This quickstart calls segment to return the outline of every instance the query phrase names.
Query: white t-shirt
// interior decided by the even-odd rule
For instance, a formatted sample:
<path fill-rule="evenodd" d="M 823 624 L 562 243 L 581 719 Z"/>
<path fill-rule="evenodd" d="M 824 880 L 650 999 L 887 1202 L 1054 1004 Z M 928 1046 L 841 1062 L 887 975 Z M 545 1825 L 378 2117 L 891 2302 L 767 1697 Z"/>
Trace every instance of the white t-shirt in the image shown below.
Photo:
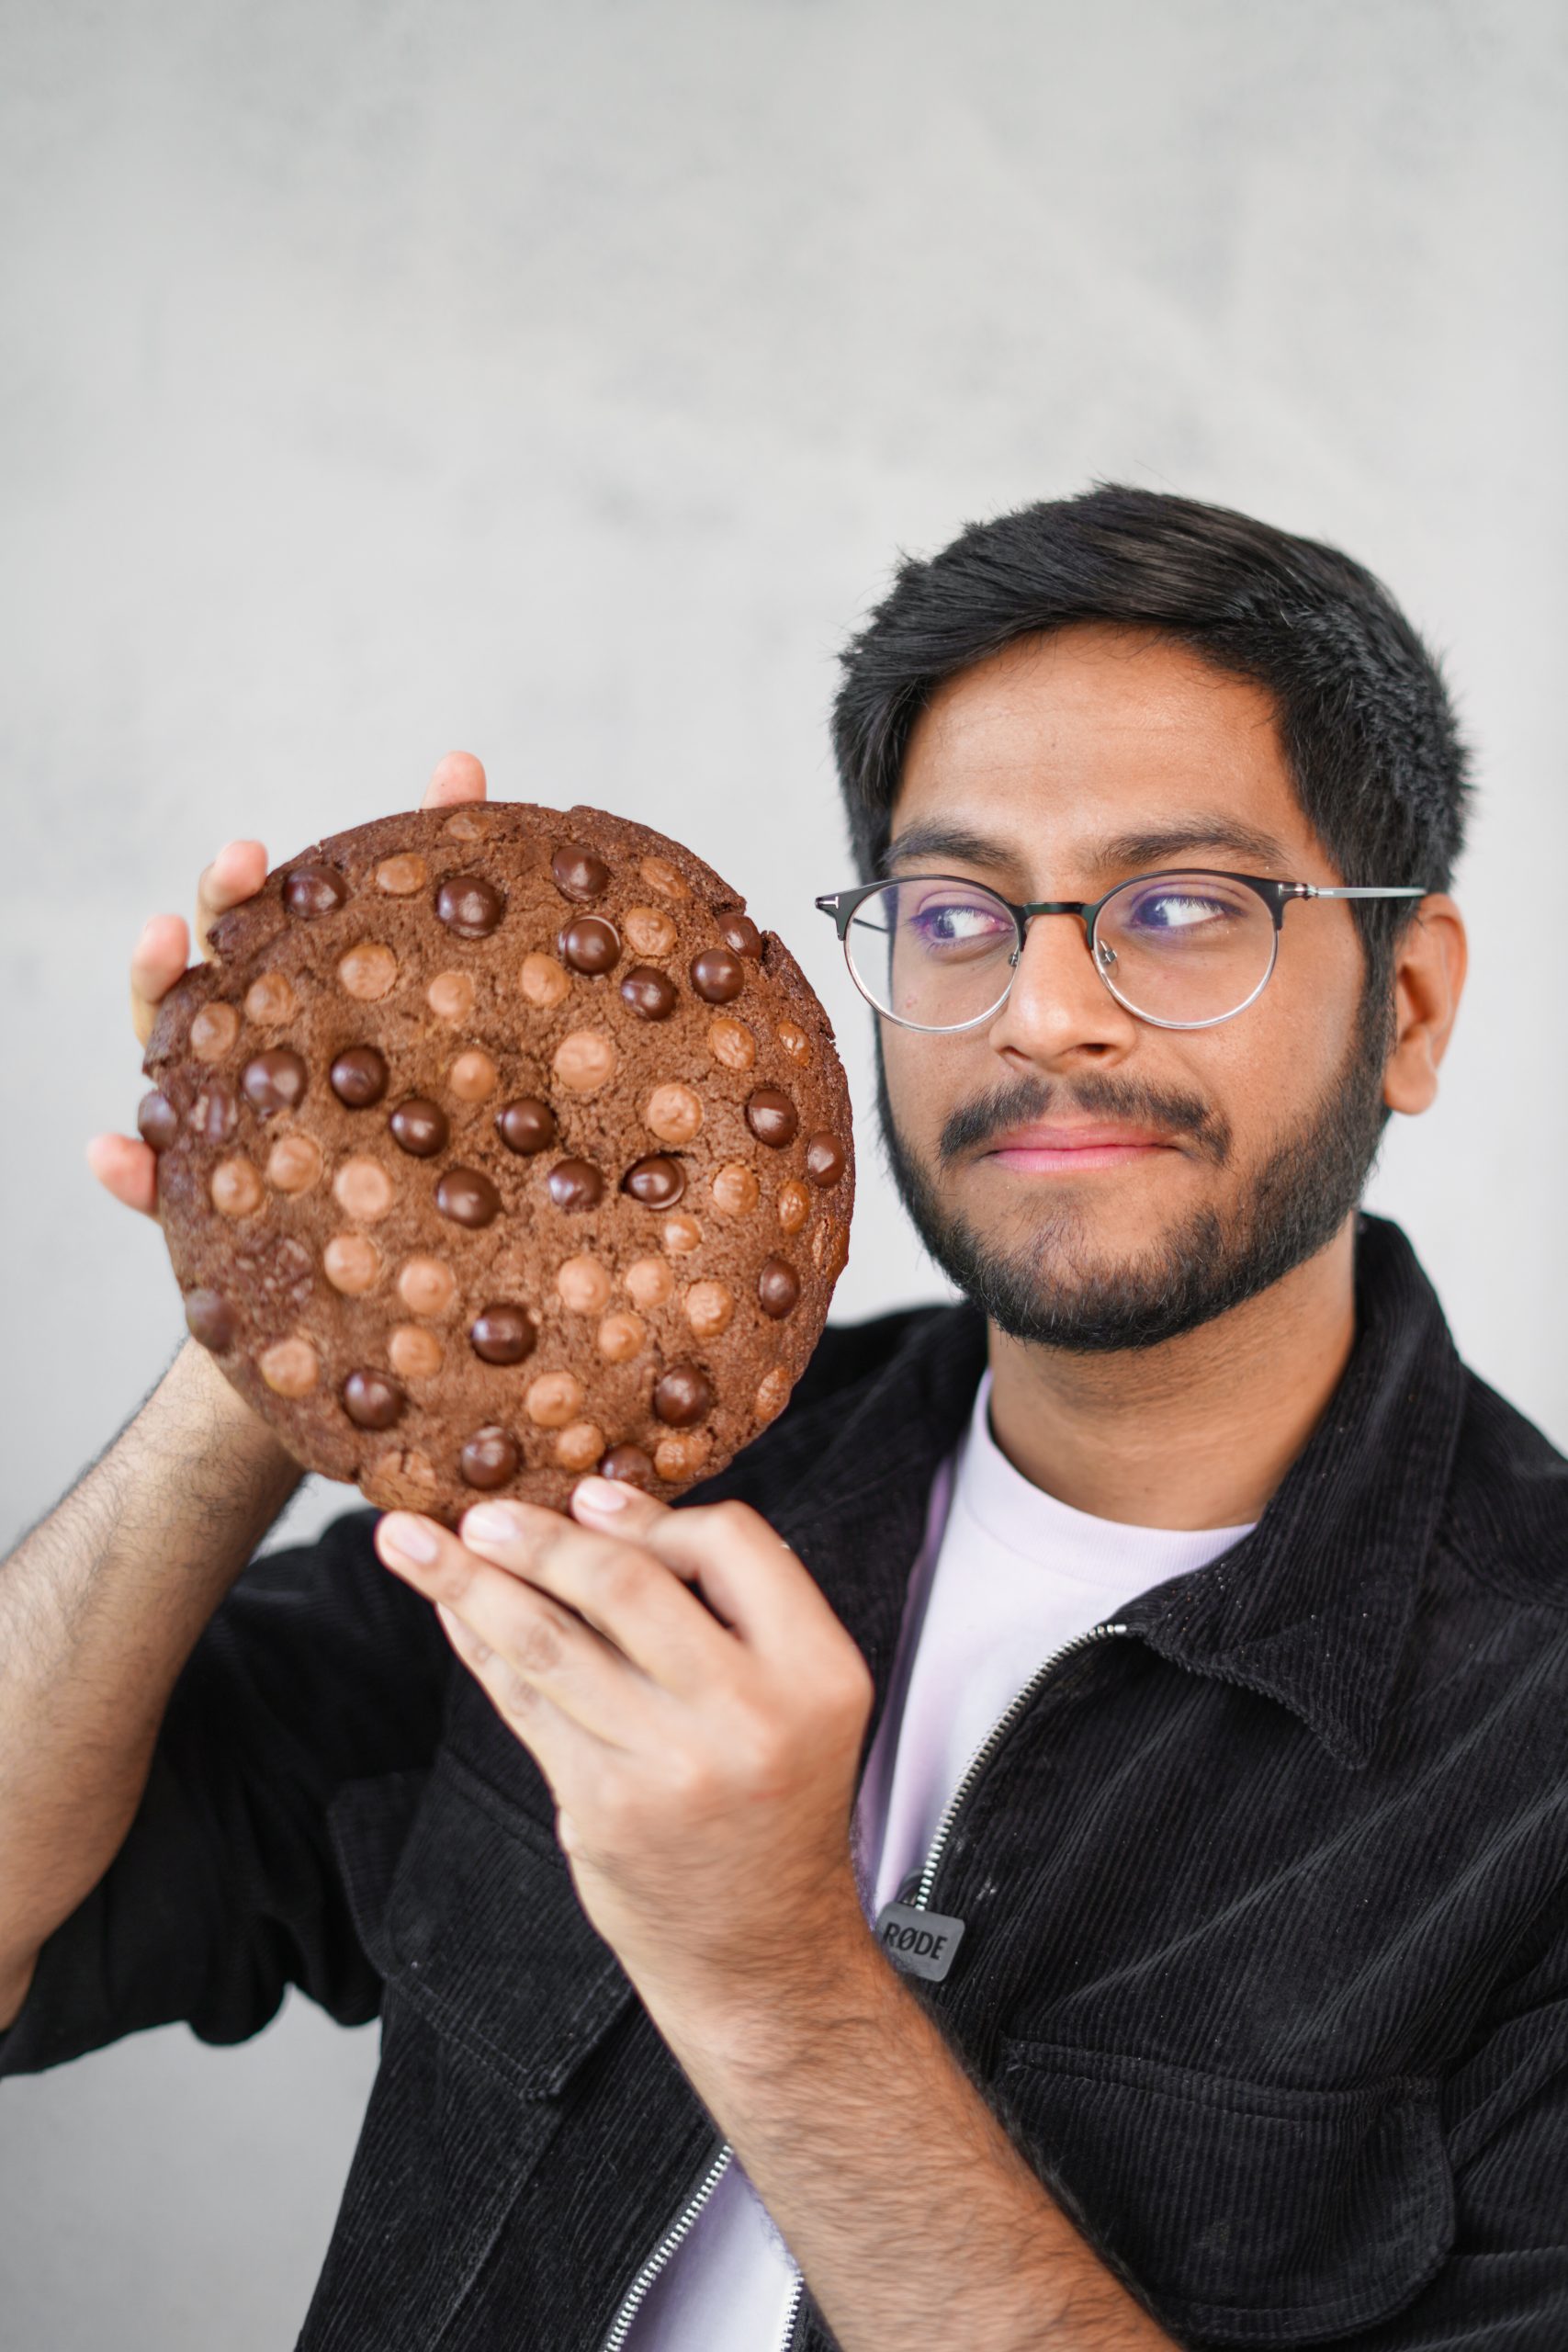
<path fill-rule="evenodd" d="M 1069 1508 L 1030 1482 L 1002 1454 L 990 1432 L 988 1371 L 981 1381 L 966 1435 L 933 1480 L 924 1544 L 913 1572 L 888 1703 L 868 1761 L 855 1814 L 855 1845 L 866 1911 L 871 1917 L 920 1869 L 938 1823 L 975 1752 L 1044 1658 L 1148 1589 L 1203 1566 L 1249 1532 L 1244 1527 L 1189 1532 L 1145 1528 L 1097 1519 Z M 779 2352 L 796 2276 L 789 2253 L 738 2162 L 733 2159 L 691 2232 L 649 2290 L 628 2337 L 628 2352 Z"/>

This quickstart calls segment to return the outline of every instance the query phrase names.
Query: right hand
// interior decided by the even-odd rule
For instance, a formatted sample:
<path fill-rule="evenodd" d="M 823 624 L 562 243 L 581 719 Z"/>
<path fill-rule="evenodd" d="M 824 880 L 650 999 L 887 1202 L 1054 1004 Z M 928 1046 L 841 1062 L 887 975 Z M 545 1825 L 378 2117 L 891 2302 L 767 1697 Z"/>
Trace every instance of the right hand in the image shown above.
<path fill-rule="evenodd" d="M 183 918 L 170 913 L 150 917 L 136 944 L 130 965 L 131 1021 L 139 1044 L 147 1044 L 160 1002 L 188 967 L 191 934 Z M 194 942 L 202 958 L 210 960 L 210 930 L 218 916 L 256 893 L 267 873 L 266 853 L 260 841 L 242 840 L 228 842 L 203 871 L 197 882 Z M 142 1215 L 156 1214 L 156 1157 L 149 1146 L 138 1138 L 107 1131 L 92 1136 L 85 1150 L 90 1169 L 112 1197 Z M 469 753 L 452 751 L 436 764 L 421 805 L 429 808 L 484 799 L 487 781 L 481 762 Z"/>

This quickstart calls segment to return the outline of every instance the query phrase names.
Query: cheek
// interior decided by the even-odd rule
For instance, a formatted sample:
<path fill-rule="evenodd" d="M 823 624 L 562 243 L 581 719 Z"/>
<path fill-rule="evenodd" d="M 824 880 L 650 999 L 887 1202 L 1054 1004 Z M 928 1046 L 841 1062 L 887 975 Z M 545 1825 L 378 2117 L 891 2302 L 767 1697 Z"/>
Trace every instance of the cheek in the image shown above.
<path fill-rule="evenodd" d="M 1191 1083 L 1230 1124 L 1240 1159 L 1247 1161 L 1269 1148 L 1281 1132 L 1297 1126 L 1333 1088 L 1342 1069 L 1355 1028 L 1359 994 L 1357 987 L 1285 988 L 1278 973 L 1262 998 L 1232 1023 L 1209 1034 L 1206 1053 L 1191 1057 Z"/>
<path fill-rule="evenodd" d="M 947 1113 L 958 1103 L 971 1101 L 995 1084 L 998 1072 L 987 1069 L 983 1054 L 978 1067 L 958 1041 L 932 1041 L 890 1023 L 883 1023 L 882 1054 L 887 1097 L 899 1135 L 925 1157 L 929 1157 Z"/>
<path fill-rule="evenodd" d="M 1344 1066 L 1359 1025 L 1364 973 L 1359 949 L 1346 909 L 1315 908 L 1299 910 L 1320 925 L 1315 933 L 1305 925 L 1293 937 L 1287 922 L 1275 976 L 1257 1011 L 1265 1014 L 1272 1058 L 1283 1064 L 1282 1077 L 1295 1101 L 1303 1106 L 1319 1096 Z"/>

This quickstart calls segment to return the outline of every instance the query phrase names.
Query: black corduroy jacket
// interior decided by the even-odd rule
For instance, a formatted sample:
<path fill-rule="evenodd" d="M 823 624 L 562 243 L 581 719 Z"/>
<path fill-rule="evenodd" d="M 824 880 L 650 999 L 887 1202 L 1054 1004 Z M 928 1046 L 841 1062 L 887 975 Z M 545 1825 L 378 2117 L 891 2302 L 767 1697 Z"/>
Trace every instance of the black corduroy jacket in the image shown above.
<path fill-rule="evenodd" d="M 1561 2352 L 1568 2344 L 1568 1467 L 1540 1434 L 1460 1364 L 1434 1296 L 1398 1230 L 1369 1217 L 1358 1233 L 1358 1343 L 1325 1416 L 1255 1531 L 1224 1555 L 1137 1599 L 1045 1681 L 983 1770 L 945 1849 L 931 1906 L 966 1922 L 951 1975 L 919 1990 L 1053 2191 L 1183 2346 L 1348 2346 L 1359 2352 Z M 450 1653 L 427 1607 L 374 1559 L 370 1513 L 351 1514 L 310 1546 L 256 1563 L 217 1614 L 176 1687 L 138 1819 L 102 1883 L 46 1945 L 27 2005 L 0 2046 L 0 2073 L 38 2070 L 140 2028 L 180 2018 L 214 2042 L 256 2032 L 293 1983 L 347 2023 L 381 2016 L 382 2063 L 300 2352 L 598 2352 L 633 2281 L 709 2165 L 718 2137 L 573 1894 L 540 1775 Z M 783 1418 L 694 1500 L 736 1493 L 763 1510 L 811 1567 L 886 1690 L 933 1469 L 961 1434 L 985 1357 L 983 1321 L 959 1306 L 829 1331 Z M 964 2335 L 963 2281 L 931 2278 L 931 2342 Z M 799 2345 L 831 2343 L 808 2300 Z"/>

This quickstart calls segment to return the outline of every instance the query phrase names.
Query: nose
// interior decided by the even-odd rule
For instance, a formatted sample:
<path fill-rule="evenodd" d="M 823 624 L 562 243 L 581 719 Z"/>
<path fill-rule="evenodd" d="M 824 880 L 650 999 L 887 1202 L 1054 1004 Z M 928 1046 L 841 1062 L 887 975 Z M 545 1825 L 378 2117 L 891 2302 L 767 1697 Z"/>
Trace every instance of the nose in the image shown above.
<path fill-rule="evenodd" d="M 987 1030 L 987 1043 L 1007 1060 L 1045 1068 L 1068 1068 L 1087 1061 L 1100 1066 L 1123 1058 L 1136 1043 L 1137 1024 L 1100 978 L 1082 920 L 1075 915 L 1036 915 L 1030 919 L 1007 999 Z"/>

